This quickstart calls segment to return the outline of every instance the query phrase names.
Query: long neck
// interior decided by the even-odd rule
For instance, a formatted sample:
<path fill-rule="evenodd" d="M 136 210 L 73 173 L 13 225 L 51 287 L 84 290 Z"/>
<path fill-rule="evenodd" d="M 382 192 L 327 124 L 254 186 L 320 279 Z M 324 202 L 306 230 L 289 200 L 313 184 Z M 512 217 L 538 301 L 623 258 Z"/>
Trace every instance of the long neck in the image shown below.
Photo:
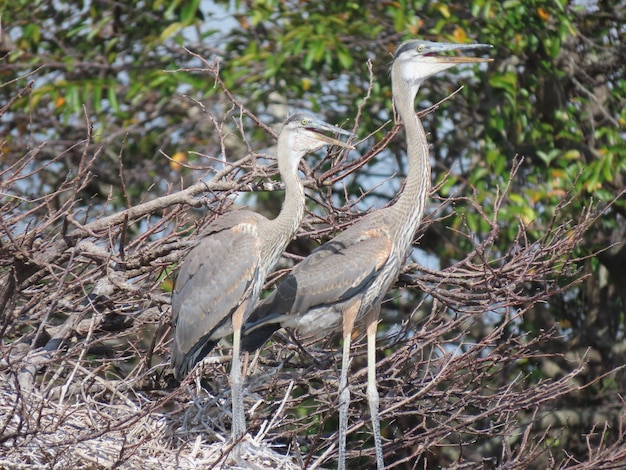
<path fill-rule="evenodd" d="M 394 219 L 397 239 L 402 251 L 406 252 L 422 219 L 428 194 L 431 184 L 431 171 L 427 139 L 423 127 L 414 110 L 414 101 L 418 86 L 408 84 L 405 80 L 392 74 L 392 88 L 395 105 L 404 125 L 407 144 L 408 166 L 408 172 L 403 191 L 396 202 L 390 209 Z"/>
<path fill-rule="evenodd" d="M 280 256 L 298 228 L 302 221 L 304 214 L 305 202 L 303 186 L 297 174 L 297 163 L 300 159 L 293 156 L 289 157 L 290 149 L 288 143 L 279 138 L 278 147 L 278 161 L 279 171 L 285 187 L 285 198 L 279 215 L 274 219 L 269 222 L 267 236 L 268 245 L 270 250 L 275 250 L 278 252 L 275 256 Z"/>

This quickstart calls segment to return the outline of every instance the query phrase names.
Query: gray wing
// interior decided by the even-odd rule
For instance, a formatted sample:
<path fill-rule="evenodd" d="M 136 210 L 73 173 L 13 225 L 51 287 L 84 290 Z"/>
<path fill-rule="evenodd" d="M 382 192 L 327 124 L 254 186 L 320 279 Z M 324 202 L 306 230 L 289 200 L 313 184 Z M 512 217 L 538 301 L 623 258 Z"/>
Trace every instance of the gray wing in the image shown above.
<path fill-rule="evenodd" d="M 172 298 L 172 321 L 175 331 L 171 362 L 177 376 L 183 376 L 208 353 L 220 338 L 232 333 L 231 315 L 237 307 L 261 287 L 262 280 L 259 281 L 260 244 L 257 232 L 259 218 L 256 214 L 245 211 L 239 211 L 222 216 L 209 226 L 195 247 L 186 255 L 177 278 Z"/>
<path fill-rule="evenodd" d="M 392 242 L 386 231 L 379 229 L 364 230 L 354 226 L 320 247 L 295 267 L 287 277 L 281 281 L 273 293 L 261 303 L 265 315 L 302 314 L 314 307 L 333 304 L 350 298 L 365 290 L 376 277 L 391 255 Z M 257 322 L 262 319 L 254 315 L 249 320 Z"/>

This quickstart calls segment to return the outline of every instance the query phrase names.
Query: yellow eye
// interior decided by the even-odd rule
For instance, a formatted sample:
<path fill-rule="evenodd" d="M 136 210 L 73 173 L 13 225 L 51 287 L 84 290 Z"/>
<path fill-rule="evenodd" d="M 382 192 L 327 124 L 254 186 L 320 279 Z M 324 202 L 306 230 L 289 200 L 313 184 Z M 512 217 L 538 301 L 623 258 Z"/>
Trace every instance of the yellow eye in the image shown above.
<path fill-rule="evenodd" d="M 308 120 L 306 119 L 302 119 L 301 122 L 302 125 L 305 126 L 308 124 Z"/>
<path fill-rule="evenodd" d="M 424 47 L 423 45 L 419 45 L 416 50 L 417 50 L 418 53 L 420 53 L 424 51 Z"/>

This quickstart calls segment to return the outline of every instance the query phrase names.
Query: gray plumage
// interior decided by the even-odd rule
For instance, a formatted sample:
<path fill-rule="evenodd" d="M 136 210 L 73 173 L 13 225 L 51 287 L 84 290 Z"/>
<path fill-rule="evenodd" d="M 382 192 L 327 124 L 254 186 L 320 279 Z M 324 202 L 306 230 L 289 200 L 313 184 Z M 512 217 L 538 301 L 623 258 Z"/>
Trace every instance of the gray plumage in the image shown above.
<path fill-rule="evenodd" d="M 313 252 L 293 269 L 268 297 L 258 304 L 244 327 L 242 345 L 244 350 L 251 351 L 262 346 L 274 331 L 282 327 L 294 328 L 303 335 L 317 334 L 342 325 L 344 341 L 340 387 L 339 468 L 345 468 L 345 436 L 347 428 L 347 409 L 350 398 L 347 382 L 347 372 L 351 334 L 355 322 L 365 320 L 368 339 L 368 383 L 367 392 L 372 419 L 378 469 L 384 468 L 378 416 L 378 396 L 375 379 L 375 333 L 381 301 L 398 274 L 401 267 L 410 250 L 414 234 L 421 221 L 430 185 L 430 172 L 428 144 L 422 125 L 414 112 L 414 100 L 421 83 L 435 73 L 465 62 L 481 62 L 489 60 L 471 57 L 432 55 L 439 52 L 458 49 L 474 49 L 492 46 L 482 45 L 461 45 L 420 41 L 408 41 L 397 48 L 391 68 L 392 91 L 395 106 L 404 124 L 407 142 L 408 172 L 404 188 L 394 204 L 364 216 L 361 220 Z"/>
<path fill-rule="evenodd" d="M 277 156 L 279 172 L 285 184 L 285 200 L 279 215 L 273 221 L 248 210 L 237 210 L 221 216 L 208 226 L 195 245 L 182 261 L 172 297 L 172 323 L 174 327 L 171 362 L 175 377 L 181 379 L 212 349 L 219 339 L 234 332 L 231 377 L 233 404 L 233 434 L 236 439 L 246 430 L 241 393 L 241 374 L 239 360 L 239 336 L 242 323 L 248 316 L 260 293 L 267 274 L 271 271 L 302 221 L 305 204 L 304 190 L 298 176 L 298 165 L 304 155 L 328 145 L 337 145 L 349 148 L 354 148 L 320 132 L 330 132 L 351 135 L 351 133 L 304 114 L 297 114 L 290 117 L 281 129 L 278 140 Z"/>

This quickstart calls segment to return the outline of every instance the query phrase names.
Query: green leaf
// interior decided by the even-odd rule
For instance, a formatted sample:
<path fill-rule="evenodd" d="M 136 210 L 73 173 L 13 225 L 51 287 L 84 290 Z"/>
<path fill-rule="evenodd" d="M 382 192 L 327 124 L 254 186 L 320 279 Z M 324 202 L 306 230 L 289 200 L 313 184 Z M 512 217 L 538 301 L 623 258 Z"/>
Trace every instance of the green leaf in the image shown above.
<path fill-rule="evenodd" d="M 537 150 L 536 155 L 547 165 L 545 166 L 549 166 L 552 161 L 557 158 L 558 158 L 561 153 L 561 151 L 557 149 L 553 149 L 548 152 L 547 153 L 541 150 Z"/>
<path fill-rule="evenodd" d="M 198 10 L 199 0 L 191 0 L 190 2 L 185 2 L 181 8 L 181 19 L 184 24 L 189 25 L 194 24 L 197 20 L 197 16 Z"/>
<path fill-rule="evenodd" d="M 95 113 L 100 113 L 102 110 L 102 103 L 103 85 L 100 81 L 92 86 L 92 100 Z"/>
<path fill-rule="evenodd" d="M 173 22 L 162 31 L 160 35 L 160 40 L 164 41 L 173 35 L 177 33 L 185 26 L 183 23 L 179 22 Z"/>
<path fill-rule="evenodd" d="M 516 7 L 520 6 L 521 4 L 520 0 L 507 0 L 502 3 L 502 9 L 505 10 Z"/>
<path fill-rule="evenodd" d="M 337 52 L 337 56 L 339 61 L 341 65 L 344 69 L 348 69 L 352 66 L 353 62 L 353 58 L 352 57 L 348 51 L 343 49 L 339 49 Z"/>
<path fill-rule="evenodd" d="M 107 97 L 111 108 L 115 113 L 119 113 L 120 109 L 120 107 L 117 95 L 115 86 L 115 82 L 111 82 L 113 83 L 110 83 L 107 89 Z"/>

